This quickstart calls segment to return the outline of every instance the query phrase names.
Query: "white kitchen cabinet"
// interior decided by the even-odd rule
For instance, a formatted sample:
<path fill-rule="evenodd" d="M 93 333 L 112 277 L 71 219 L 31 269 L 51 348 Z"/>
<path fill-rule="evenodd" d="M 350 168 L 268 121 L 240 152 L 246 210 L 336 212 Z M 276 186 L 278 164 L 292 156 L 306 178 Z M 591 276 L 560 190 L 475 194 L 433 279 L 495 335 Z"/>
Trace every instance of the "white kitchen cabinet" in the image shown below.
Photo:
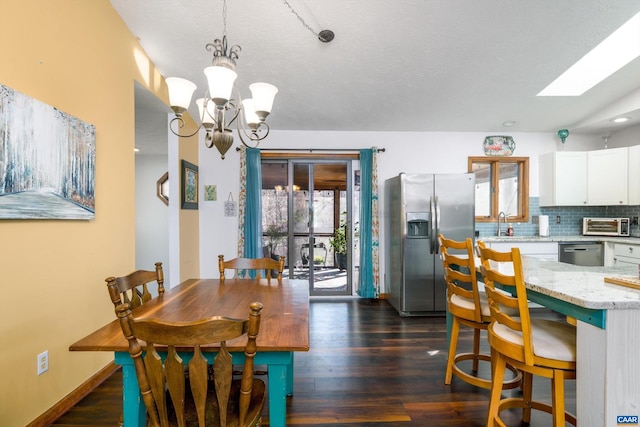
<path fill-rule="evenodd" d="M 628 205 L 640 205 L 640 145 L 628 147 Z"/>
<path fill-rule="evenodd" d="M 558 246 L 557 242 L 528 242 L 513 240 L 515 241 L 488 242 L 487 246 L 497 251 L 503 252 L 510 251 L 512 247 L 519 247 L 521 255 L 525 255 L 530 256 L 544 260 L 558 261 Z M 638 250 L 639 256 L 640 254 L 640 250 Z"/>
<path fill-rule="evenodd" d="M 582 206 L 587 204 L 588 192 L 588 152 L 577 152 L 563 151 L 543 154 L 539 159 L 539 200 L 540 206 Z"/>
<path fill-rule="evenodd" d="M 625 205 L 628 204 L 628 147 L 619 148 L 591 151 L 587 152 L 588 165 L 587 167 L 588 173 L 587 188 L 588 192 L 587 201 L 587 205 L 598 206 Z"/>
<path fill-rule="evenodd" d="M 636 266 L 640 265 L 640 245 L 629 244 L 623 243 L 614 243 L 614 265 L 632 265 Z"/>

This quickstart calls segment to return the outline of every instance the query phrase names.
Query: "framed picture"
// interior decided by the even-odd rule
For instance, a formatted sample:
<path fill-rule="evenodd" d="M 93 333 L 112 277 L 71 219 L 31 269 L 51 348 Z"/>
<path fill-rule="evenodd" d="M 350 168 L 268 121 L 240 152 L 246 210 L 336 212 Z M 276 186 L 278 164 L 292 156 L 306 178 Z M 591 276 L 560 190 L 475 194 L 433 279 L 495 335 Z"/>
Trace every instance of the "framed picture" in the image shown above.
<path fill-rule="evenodd" d="M 215 185 L 205 185 L 204 188 L 204 200 L 207 201 L 216 201 L 217 199 L 217 186 Z"/>
<path fill-rule="evenodd" d="M 69 220 L 95 220 L 96 134 L 95 126 L 6 86 L 0 84 L 0 219 Z"/>
<path fill-rule="evenodd" d="M 181 174 L 181 191 L 182 209 L 191 209 L 198 210 L 198 166 L 190 163 L 182 159 Z"/>

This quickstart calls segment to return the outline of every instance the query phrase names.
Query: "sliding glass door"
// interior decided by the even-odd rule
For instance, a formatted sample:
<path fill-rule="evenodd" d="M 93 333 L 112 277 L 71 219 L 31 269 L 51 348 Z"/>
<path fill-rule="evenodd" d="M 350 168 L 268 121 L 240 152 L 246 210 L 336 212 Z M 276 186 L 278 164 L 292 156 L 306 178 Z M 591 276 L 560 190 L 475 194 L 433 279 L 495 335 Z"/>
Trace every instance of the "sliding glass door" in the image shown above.
<path fill-rule="evenodd" d="M 285 255 L 290 278 L 308 279 L 310 295 L 352 295 L 353 250 L 354 246 L 352 221 L 351 160 L 301 160 L 262 160 L 263 189 L 263 237 L 265 253 L 275 257 Z"/>

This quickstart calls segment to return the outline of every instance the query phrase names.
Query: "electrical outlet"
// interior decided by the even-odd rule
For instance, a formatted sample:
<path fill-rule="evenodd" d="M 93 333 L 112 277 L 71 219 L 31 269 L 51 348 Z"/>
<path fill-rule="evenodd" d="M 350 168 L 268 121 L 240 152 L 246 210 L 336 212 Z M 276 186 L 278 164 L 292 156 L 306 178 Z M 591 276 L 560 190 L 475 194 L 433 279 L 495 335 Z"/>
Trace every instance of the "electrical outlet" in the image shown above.
<path fill-rule="evenodd" d="M 632 225 L 638 225 L 639 218 L 638 216 L 634 216 L 632 219 Z"/>
<path fill-rule="evenodd" d="M 48 371 L 49 360 L 48 359 L 48 351 L 44 351 L 37 356 L 37 375 L 40 375 L 47 371 Z"/>
<path fill-rule="evenodd" d="M 556 217 L 556 224 L 560 224 L 561 222 L 561 217 L 562 216 L 558 215 Z"/>

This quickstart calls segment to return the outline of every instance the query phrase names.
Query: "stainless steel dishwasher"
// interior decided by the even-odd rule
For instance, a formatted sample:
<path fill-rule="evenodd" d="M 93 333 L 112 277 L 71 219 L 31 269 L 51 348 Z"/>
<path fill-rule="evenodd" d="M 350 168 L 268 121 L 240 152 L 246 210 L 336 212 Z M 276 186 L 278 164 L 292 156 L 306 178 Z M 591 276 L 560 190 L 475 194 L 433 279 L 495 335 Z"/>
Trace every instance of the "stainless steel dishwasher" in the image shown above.
<path fill-rule="evenodd" d="M 599 242 L 559 242 L 558 261 L 583 266 L 604 266 L 604 252 L 603 243 Z"/>

